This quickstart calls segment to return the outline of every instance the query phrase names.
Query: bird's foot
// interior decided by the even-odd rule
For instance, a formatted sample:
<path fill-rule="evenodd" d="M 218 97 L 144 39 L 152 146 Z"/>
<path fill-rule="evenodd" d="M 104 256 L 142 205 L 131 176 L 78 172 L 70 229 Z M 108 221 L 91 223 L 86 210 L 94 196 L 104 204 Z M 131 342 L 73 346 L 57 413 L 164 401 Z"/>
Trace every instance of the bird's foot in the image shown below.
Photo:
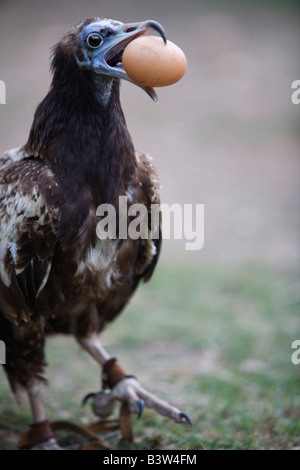
<path fill-rule="evenodd" d="M 178 423 L 187 423 L 192 426 L 191 420 L 187 414 L 182 412 L 174 405 L 157 397 L 143 388 L 135 377 L 126 377 L 113 387 L 111 394 L 114 400 L 119 400 L 128 404 L 129 408 L 132 413 L 137 413 L 139 418 L 142 414 L 144 407 L 153 409 L 161 415 L 168 417 Z"/>
<path fill-rule="evenodd" d="M 107 418 L 112 412 L 115 401 L 119 401 L 126 405 L 129 412 L 136 413 L 139 418 L 142 414 L 144 407 L 153 409 L 161 415 L 168 417 L 178 423 L 187 423 L 192 426 L 191 420 L 187 414 L 182 412 L 175 406 L 157 397 L 143 388 L 134 376 L 127 376 L 121 368 L 116 363 L 116 359 L 112 357 L 104 366 L 104 374 L 103 380 L 105 389 L 99 393 L 87 395 L 84 400 L 84 404 L 89 398 L 93 398 L 92 405 L 94 413 L 102 418 Z"/>
<path fill-rule="evenodd" d="M 29 450 L 65 450 L 60 446 L 59 446 L 55 438 L 50 438 L 50 439 L 44 442 L 37 444 L 33 446 L 29 447 Z"/>
<path fill-rule="evenodd" d="M 47 420 L 42 422 L 36 423 L 31 425 L 29 430 L 23 433 L 20 438 L 18 445 L 19 449 L 36 450 L 64 450 L 58 444 L 53 434 L 53 432 Z"/>

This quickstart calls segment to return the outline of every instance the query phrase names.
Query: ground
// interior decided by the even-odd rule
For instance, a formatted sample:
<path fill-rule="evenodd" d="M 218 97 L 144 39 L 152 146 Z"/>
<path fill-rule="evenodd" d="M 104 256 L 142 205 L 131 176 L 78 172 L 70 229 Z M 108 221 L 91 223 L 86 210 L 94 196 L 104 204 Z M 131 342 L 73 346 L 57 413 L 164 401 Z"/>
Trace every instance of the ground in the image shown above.
<path fill-rule="evenodd" d="M 300 415 L 299 379 L 297 368 L 291 361 L 291 343 L 295 336 L 295 329 L 299 323 L 297 297 L 292 276 L 277 276 L 256 266 L 247 266 L 230 272 L 207 266 L 197 269 L 173 269 L 160 267 L 152 283 L 141 289 L 131 306 L 103 337 L 105 346 L 117 356 L 129 373 L 134 373 L 147 388 L 174 403 L 190 414 L 194 424 L 193 428 L 175 424 L 147 409 L 140 420 L 132 419 L 137 442 L 131 447 L 139 449 L 288 449 L 299 447 Z M 99 369 L 86 353 L 80 351 L 74 340 L 62 336 L 50 340 L 47 349 L 49 386 L 44 394 L 50 420 L 67 419 L 80 423 L 86 423 L 94 420 L 89 407 L 81 408 L 80 403 L 86 392 L 97 391 Z M 27 403 L 18 408 L 13 402 L 6 385 L 1 382 L 0 392 L 1 408 L 0 442 L 2 450 L 15 448 L 18 433 L 26 427 L 29 417 Z M 107 441 L 120 448 L 125 448 L 117 432 L 106 436 Z M 61 443 L 68 447 L 76 441 L 76 436 L 60 434 Z"/>
<path fill-rule="evenodd" d="M 140 421 L 134 420 L 136 448 L 193 449 L 276 449 L 299 448 L 299 404 L 300 366 L 292 363 L 292 341 L 300 339 L 299 290 L 299 119 L 300 107 L 291 103 L 291 83 L 300 77 L 298 56 L 299 22 L 293 2 L 225 2 L 168 1 L 162 2 L 112 1 L 94 2 L 68 1 L 52 2 L 1 2 L 0 29 L 1 44 L 0 77 L 7 85 L 7 104 L 0 106 L 0 151 L 19 145 L 26 141 L 35 107 L 47 91 L 49 84 L 49 50 L 69 25 L 84 17 L 103 14 L 126 22 L 153 18 L 164 24 L 169 38 L 181 46 L 186 53 L 189 65 L 186 77 L 178 84 L 158 91 L 160 102 L 156 105 L 140 90 L 125 82 L 122 87 L 122 101 L 129 128 L 137 148 L 152 154 L 162 180 L 164 203 L 205 203 L 205 244 L 200 252 L 185 251 L 184 241 L 165 241 L 161 261 L 150 284 L 141 288 L 127 310 L 103 335 L 103 342 L 129 372 L 137 375 L 144 386 L 174 403 L 190 414 L 194 422 L 192 429 L 174 424 L 148 410 Z M 80 407 L 80 401 L 85 392 L 96 391 L 99 384 L 99 371 L 93 361 L 70 339 L 58 337 L 49 341 L 47 348 L 49 386 L 44 394 L 50 420 L 65 419 L 87 422 L 93 417 L 89 409 Z M 0 449 L 12 449 L 30 419 L 27 403 L 17 408 L 10 394 L 4 374 L 0 371 Z M 107 436 L 113 444 L 121 447 L 117 433 Z M 63 444 L 69 445 L 73 438 L 61 435 Z"/>

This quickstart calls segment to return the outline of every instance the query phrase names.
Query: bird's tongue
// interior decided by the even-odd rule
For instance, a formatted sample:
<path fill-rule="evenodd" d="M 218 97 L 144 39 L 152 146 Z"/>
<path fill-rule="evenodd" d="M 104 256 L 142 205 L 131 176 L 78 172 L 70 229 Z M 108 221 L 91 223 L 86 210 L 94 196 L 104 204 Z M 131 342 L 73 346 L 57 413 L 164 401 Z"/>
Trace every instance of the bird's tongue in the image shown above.
<path fill-rule="evenodd" d="M 119 65 L 122 65 L 122 55 L 126 45 L 123 46 L 119 45 L 117 46 L 116 46 L 110 51 L 109 52 L 106 58 L 106 60 L 107 64 L 111 67 L 115 67 Z M 117 47 L 120 46 L 122 47 Z"/>

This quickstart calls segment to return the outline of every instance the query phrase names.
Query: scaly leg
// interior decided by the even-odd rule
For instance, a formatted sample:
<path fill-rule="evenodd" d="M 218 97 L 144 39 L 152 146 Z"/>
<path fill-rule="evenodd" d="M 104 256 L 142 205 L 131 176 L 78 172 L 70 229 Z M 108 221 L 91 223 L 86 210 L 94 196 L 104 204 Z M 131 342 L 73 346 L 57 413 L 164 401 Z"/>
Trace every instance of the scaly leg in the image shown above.
<path fill-rule="evenodd" d="M 27 391 L 31 409 L 33 421 L 30 427 L 30 430 L 24 433 L 21 437 L 19 444 L 19 448 L 27 448 L 31 450 L 61 450 L 63 449 L 59 446 L 47 421 L 43 403 L 43 399 L 41 385 L 37 380 L 34 385 L 30 387 Z"/>
<path fill-rule="evenodd" d="M 117 400 L 128 403 L 131 412 L 136 413 L 140 416 L 145 405 L 148 408 L 152 408 L 160 414 L 168 417 L 179 423 L 187 422 L 191 425 L 191 421 L 187 414 L 183 413 L 176 407 L 150 393 L 143 388 L 135 377 L 126 375 L 122 369 L 116 364 L 116 360 L 110 357 L 102 345 L 97 335 L 78 339 L 83 348 L 103 367 L 104 383 L 104 391 L 96 394 L 89 394 L 85 399 L 93 397 L 93 409 L 96 414 L 102 417 L 107 416 L 113 402 Z"/>
<path fill-rule="evenodd" d="M 41 388 L 41 384 L 39 377 L 42 375 L 45 364 L 44 349 L 45 340 L 44 335 L 44 324 L 41 319 L 17 326 L 13 325 L 0 314 L 0 323 L 1 337 L 4 338 L 7 345 L 7 353 L 5 369 L 13 392 L 16 393 L 21 387 L 27 391 L 29 401 L 32 413 L 32 421 L 28 431 L 23 433 L 19 441 L 19 448 L 34 449 L 58 449 L 53 433 L 46 419 Z"/>

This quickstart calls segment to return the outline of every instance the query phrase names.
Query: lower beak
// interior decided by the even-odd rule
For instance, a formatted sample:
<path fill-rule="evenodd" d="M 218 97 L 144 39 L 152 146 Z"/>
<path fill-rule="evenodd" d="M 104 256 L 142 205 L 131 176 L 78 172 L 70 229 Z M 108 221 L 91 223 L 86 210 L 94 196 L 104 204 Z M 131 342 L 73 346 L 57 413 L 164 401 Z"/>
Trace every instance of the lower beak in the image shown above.
<path fill-rule="evenodd" d="M 132 83 L 140 87 L 156 102 L 158 101 L 157 94 L 153 88 L 141 85 L 132 80 L 127 74 L 122 63 L 122 55 L 126 47 L 130 42 L 138 37 L 147 33 L 151 29 L 153 29 L 159 33 L 165 42 L 167 41 L 166 34 L 162 26 L 157 22 L 153 20 L 149 20 L 141 23 L 131 23 L 120 26 L 120 31 L 113 36 L 111 40 L 107 45 L 107 49 L 105 53 L 104 58 L 107 74 L 111 76 L 127 80 Z"/>

